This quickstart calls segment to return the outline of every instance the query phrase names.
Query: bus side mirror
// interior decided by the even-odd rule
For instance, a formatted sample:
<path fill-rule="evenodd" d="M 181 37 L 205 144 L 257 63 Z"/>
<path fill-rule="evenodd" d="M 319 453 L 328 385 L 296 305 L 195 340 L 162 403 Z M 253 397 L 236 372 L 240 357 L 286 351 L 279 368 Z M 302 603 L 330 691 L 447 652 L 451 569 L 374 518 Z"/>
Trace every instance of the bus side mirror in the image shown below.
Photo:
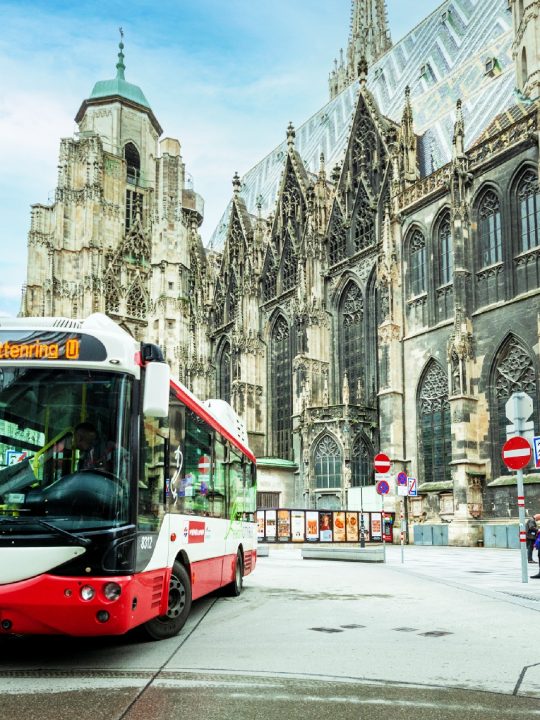
<path fill-rule="evenodd" d="M 169 413 L 170 371 L 169 365 L 165 362 L 150 362 L 145 367 L 143 409 L 144 416 L 159 417 L 167 417 Z"/>

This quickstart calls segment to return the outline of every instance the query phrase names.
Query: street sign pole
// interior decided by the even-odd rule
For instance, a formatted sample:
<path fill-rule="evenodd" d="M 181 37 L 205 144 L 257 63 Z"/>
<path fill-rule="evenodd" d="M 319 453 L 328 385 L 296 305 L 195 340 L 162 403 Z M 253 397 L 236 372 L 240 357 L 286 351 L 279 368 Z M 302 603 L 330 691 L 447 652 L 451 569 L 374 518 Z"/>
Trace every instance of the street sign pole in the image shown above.
<path fill-rule="evenodd" d="M 400 505 L 400 532 L 401 554 L 401 563 L 404 564 L 404 498 L 402 497 Z"/>
<path fill-rule="evenodd" d="M 385 533 L 384 500 L 384 494 L 381 494 L 381 531 L 383 547 L 383 563 L 386 563 L 386 554 Z"/>
<path fill-rule="evenodd" d="M 525 424 L 532 411 L 532 399 L 526 393 L 520 392 L 516 392 L 511 397 L 506 406 L 507 417 L 513 421 L 517 436 L 523 436 L 525 428 Z M 517 492 L 519 523 L 519 533 L 521 557 L 522 579 L 522 583 L 528 583 L 528 574 L 526 544 L 525 517 L 525 507 L 523 473 L 523 468 L 517 469 Z"/>

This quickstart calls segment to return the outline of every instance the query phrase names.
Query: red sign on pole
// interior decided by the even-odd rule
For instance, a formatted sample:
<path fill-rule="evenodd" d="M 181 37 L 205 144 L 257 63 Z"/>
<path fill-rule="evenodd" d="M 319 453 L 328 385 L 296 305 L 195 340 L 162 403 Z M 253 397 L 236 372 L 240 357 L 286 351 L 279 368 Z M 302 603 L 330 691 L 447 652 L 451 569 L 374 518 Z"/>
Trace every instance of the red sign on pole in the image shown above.
<path fill-rule="evenodd" d="M 202 455 L 204 456 L 201 456 L 198 462 L 198 472 L 201 474 L 206 475 L 204 474 L 209 474 L 210 468 L 210 458 L 207 456 Z"/>
<path fill-rule="evenodd" d="M 502 457 L 503 461 L 508 468 L 514 470 L 519 470 L 528 465 L 532 457 L 532 450 L 528 440 L 520 436 L 516 436 L 509 439 L 504 445 L 502 449 Z"/>
<path fill-rule="evenodd" d="M 389 471 L 391 466 L 391 462 L 388 456 L 382 453 L 380 453 L 375 456 L 374 461 L 374 467 L 376 472 L 383 474 Z"/>

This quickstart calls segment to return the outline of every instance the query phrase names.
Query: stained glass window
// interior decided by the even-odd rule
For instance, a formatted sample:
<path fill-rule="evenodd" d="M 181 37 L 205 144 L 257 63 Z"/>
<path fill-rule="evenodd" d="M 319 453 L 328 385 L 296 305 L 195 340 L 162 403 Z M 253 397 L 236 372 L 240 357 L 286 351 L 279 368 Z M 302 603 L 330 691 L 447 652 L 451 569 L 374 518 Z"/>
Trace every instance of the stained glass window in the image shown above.
<path fill-rule="evenodd" d="M 283 291 L 287 291 L 295 286 L 297 278 L 297 260 L 295 255 L 290 237 L 287 235 L 285 240 L 283 252 L 282 265 L 282 287 Z"/>
<path fill-rule="evenodd" d="M 326 435 L 321 438 L 316 447 L 315 454 L 315 471 L 316 487 L 320 489 L 328 489 L 341 488 L 342 472 L 342 455 L 337 443 L 331 436 Z"/>
<path fill-rule="evenodd" d="M 273 329 L 271 339 L 271 406 L 273 453 L 280 458 L 289 459 L 291 448 L 292 418 L 292 367 L 289 326 L 284 318 L 280 317 L 276 322 Z"/>
<path fill-rule="evenodd" d="M 532 358 L 515 337 L 511 336 L 503 345 L 498 355 L 494 368 L 494 375 L 492 379 L 493 396 L 491 417 L 495 426 L 493 430 L 494 447 L 493 458 L 494 471 L 497 475 L 510 473 L 502 462 L 499 450 L 506 441 L 506 428 L 510 423 L 506 416 L 506 403 L 514 392 L 525 392 L 533 398 L 534 415 L 532 419 L 536 419 L 537 403 L 537 380 L 535 368 Z"/>
<path fill-rule="evenodd" d="M 358 190 L 357 211 L 355 219 L 354 234 L 353 239 L 355 251 L 357 252 L 371 245 L 375 242 L 375 232 L 374 215 L 369 205 L 369 199 L 361 183 Z"/>
<path fill-rule="evenodd" d="M 374 483 L 373 457 L 366 441 L 360 434 L 355 439 L 353 443 L 351 455 L 351 487 L 357 487 L 371 485 Z"/>
<path fill-rule="evenodd" d="M 218 358 L 218 397 L 230 403 L 231 399 L 231 350 L 229 342 L 224 342 L 221 347 Z"/>
<path fill-rule="evenodd" d="M 426 245 L 424 236 L 419 230 L 415 230 L 410 241 L 409 250 L 409 279 L 410 295 L 416 296 L 426 292 Z"/>
<path fill-rule="evenodd" d="M 519 219 L 520 223 L 520 252 L 525 252 L 540 245 L 540 190 L 537 176 L 534 172 L 529 170 L 525 173 L 518 186 Z"/>
<path fill-rule="evenodd" d="M 438 242 L 440 257 L 440 281 L 441 285 L 449 284 L 452 280 L 453 272 L 453 248 L 450 215 L 446 214 L 440 222 L 438 230 Z"/>
<path fill-rule="evenodd" d="M 331 265 L 336 263 L 345 258 L 346 252 L 346 233 L 341 212 L 337 207 L 334 211 L 329 234 L 329 261 Z"/>
<path fill-rule="evenodd" d="M 479 206 L 479 232 L 480 258 L 481 266 L 485 267 L 502 261 L 502 235 L 501 224 L 500 201 L 496 194 L 492 191 L 488 191 L 483 196 Z"/>
<path fill-rule="evenodd" d="M 351 282 L 346 287 L 341 300 L 339 311 L 340 348 L 342 377 L 347 374 L 350 392 L 350 400 L 352 404 L 361 401 L 361 393 L 358 386 L 360 381 L 363 389 L 364 376 L 363 372 L 364 366 L 364 344 L 363 332 L 364 300 L 360 289 L 355 283 Z"/>
<path fill-rule="evenodd" d="M 146 300 L 142 288 L 137 282 L 129 292 L 126 305 L 127 313 L 129 316 L 145 320 L 147 312 Z"/>
<path fill-rule="evenodd" d="M 118 288 L 118 278 L 115 278 L 111 273 L 107 277 L 105 284 L 105 304 L 107 312 L 118 313 L 120 308 L 120 300 Z"/>
<path fill-rule="evenodd" d="M 451 477 L 450 463 L 452 458 L 451 443 L 451 430 L 450 407 L 448 397 L 448 378 L 442 367 L 436 362 L 432 361 L 424 374 L 419 392 L 420 456 L 423 461 L 423 482 L 450 481 Z"/>

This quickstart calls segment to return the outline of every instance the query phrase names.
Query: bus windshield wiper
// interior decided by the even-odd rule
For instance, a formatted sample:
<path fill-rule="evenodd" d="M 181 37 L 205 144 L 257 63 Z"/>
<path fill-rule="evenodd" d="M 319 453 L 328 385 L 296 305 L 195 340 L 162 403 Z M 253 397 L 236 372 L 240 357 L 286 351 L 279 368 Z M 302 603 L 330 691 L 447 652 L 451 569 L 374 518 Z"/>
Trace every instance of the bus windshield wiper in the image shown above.
<path fill-rule="evenodd" d="M 45 527 L 59 535 L 64 536 L 70 539 L 72 543 L 80 546 L 87 547 L 91 545 L 92 541 L 88 538 L 83 538 L 46 521 L 36 517 L 28 518 L 28 519 L 41 525 Z"/>

